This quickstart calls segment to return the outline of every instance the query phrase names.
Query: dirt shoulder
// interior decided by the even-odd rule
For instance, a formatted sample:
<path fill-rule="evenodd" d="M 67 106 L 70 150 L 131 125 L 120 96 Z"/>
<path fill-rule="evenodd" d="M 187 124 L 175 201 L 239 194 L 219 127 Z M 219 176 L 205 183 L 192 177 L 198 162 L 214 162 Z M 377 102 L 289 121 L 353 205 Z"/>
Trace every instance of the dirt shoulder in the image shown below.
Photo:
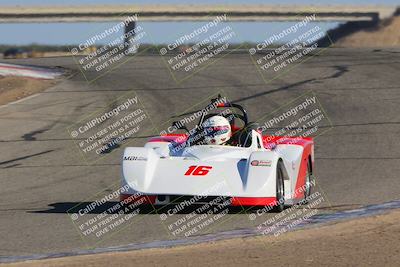
<path fill-rule="evenodd" d="M 257 265 L 266 266 L 362 266 L 370 265 L 377 266 L 398 266 L 400 259 L 400 211 L 396 211 L 388 214 L 364 218 L 311 229 L 305 229 L 287 233 L 277 237 L 269 236 L 227 240 L 210 243 L 162 249 L 153 249 L 125 252 L 82 256 L 7 264 L 0 266 L 27 266 L 31 267 L 42 266 L 253 266 Z"/>
<path fill-rule="evenodd" d="M 379 23 L 376 27 L 358 31 L 343 38 L 334 43 L 336 47 L 400 47 L 400 16 L 395 16 Z"/>
<path fill-rule="evenodd" d="M 43 91 L 48 88 L 55 85 L 58 82 L 55 80 L 48 80 L 28 78 L 23 77 L 7 76 L 0 76 L 0 105 L 6 104 Z"/>

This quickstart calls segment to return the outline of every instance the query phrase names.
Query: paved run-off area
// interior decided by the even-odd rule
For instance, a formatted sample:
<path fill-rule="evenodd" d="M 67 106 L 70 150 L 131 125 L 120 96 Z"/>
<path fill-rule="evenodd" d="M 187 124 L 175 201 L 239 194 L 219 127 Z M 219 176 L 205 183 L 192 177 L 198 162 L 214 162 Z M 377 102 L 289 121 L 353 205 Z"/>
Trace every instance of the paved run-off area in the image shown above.
<path fill-rule="evenodd" d="M 273 80 L 263 79 L 248 54 L 233 54 L 223 57 L 219 61 L 180 83 L 175 82 L 159 55 L 139 55 L 90 83 L 79 72 L 72 58 L 58 58 L 14 60 L 8 62 L 62 67 L 70 69 L 76 74 L 37 96 L 15 104 L 0 108 L 0 170 L 0 234 L 0 255 L 26 255 L 36 253 L 63 252 L 87 247 L 67 213 L 69 209 L 83 201 L 93 200 L 92 196 L 120 180 L 120 157 L 123 146 L 114 150 L 105 157 L 89 165 L 82 161 L 75 144 L 66 128 L 91 113 L 107 107 L 108 103 L 134 90 L 155 125 L 159 125 L 188 109 L 192 110 L 193 105 L 217 92 L 222 91 L 231 99 L 247 107 L 252 120 L 257 120 L 299 96 L 311 91 L 316 95 L 332 125 L 325 124 L 326 131 L 315 139 L 315 174 L 319 186 L 325 193 L 326 201 L 318 207 L 320 212 L 355 208 L 366 204 L 379 203 L 399 198 L 400 192 L 399 173 L 400 147 L 398 140 L 400 129 L 400 84 L 398 77 L 400 66 L 400 51 L 380 49 L 328 49 Z M 140 219 L 96 245 L 101 247 L 172 238 L 157 214 L 140 214 Z M 247 215 L 227 214 L 228 221 L 216 227 L 210 232 L 252 227 Z M 143 135 L 133 140 L 132 144 L 143 145 L 147 137 Z M 86 73 L 88 80 L 95 78 L 95 73 Z"/>

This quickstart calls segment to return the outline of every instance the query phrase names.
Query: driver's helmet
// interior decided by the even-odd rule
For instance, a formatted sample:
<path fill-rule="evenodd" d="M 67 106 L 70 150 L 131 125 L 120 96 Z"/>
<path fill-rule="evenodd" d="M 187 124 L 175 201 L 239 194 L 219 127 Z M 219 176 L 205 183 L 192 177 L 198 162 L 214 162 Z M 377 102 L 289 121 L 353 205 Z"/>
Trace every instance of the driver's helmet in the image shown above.
<path fill-rule="evenodd" d="M 220 145 L 226 142 L 230 139 L 231 135 L 231 127 L 229 122 L 225 117 L 216 115 L 211 117 L 204 121 L 202 125 L 204 130 L 204 140 L 205 144 L 212 145 Z"/>

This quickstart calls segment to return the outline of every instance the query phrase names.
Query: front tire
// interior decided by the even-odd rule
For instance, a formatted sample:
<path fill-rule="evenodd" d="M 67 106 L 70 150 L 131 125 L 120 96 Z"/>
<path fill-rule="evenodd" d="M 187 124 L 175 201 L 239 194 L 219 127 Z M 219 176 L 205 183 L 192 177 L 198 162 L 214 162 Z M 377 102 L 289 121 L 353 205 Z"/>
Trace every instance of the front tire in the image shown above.
<path fill-rule="evenodd" d="M 308 203 L 308 198 L 311 196 L 312 192 L 313 180 L 311 163 L 310 160 L 307 160 L 307 170 L 306 172 L 305 183 L 304 198 L 303 203 L 306 204 Z"/>
<path fill-rule="evenodd" d="M 281 161 L 278 161 L 277 167 L 276 180 L 276 203 L 277 203 L 274 208 L 275 211 L 278 212 L 282 212 L 284 209 L 285 200 L 284 191 L 284 180 L 283 169 L 283 165 Z"/>

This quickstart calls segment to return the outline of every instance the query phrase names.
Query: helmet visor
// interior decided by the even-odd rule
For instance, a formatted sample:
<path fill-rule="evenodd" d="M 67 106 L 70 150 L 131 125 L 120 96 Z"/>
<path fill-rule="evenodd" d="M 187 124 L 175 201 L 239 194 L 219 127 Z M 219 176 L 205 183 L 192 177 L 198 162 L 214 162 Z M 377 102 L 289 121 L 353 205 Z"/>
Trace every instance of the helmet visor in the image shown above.
<path fill-rule="evenodd" d="M 220 134 L 224 134 L 228 132 L 230 128 L 229 126 L 214 126 L 210 127 L 205 127 L 206 133 L 208 135 L 215 136 Z"/>

